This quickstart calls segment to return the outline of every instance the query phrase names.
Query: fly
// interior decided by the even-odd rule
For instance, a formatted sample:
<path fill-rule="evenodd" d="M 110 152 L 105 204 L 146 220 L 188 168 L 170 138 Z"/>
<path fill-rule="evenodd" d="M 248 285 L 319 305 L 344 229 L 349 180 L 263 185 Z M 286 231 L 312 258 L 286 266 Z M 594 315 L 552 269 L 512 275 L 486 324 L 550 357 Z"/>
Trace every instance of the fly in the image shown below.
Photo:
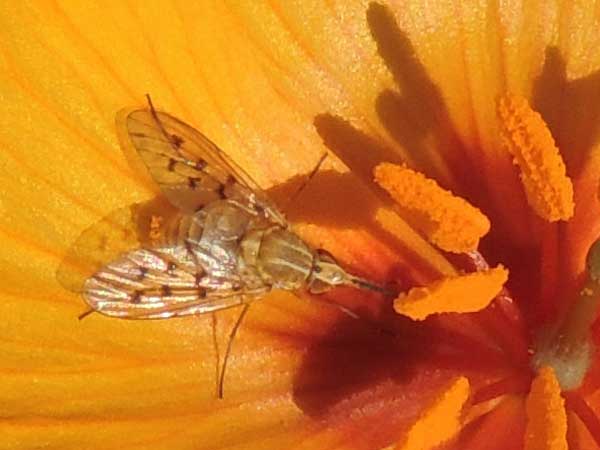
<path fill-rule="evenodd" d="M 196 129 L 167 113 L 156 111 L 148 95 L 148 107 L 129 112 L 122 125 L 126 136 L 137 155 L 170 204 L 170 215 L 138 214 L 144 221 L 146 239 L 139 242 L 137 247 L 121 252 L 99 267 L 83 282 L 82 295 L 92 311 L 113 317 L 132 319 L 161 319 L 208 313 L 241 306 L 242 311 L 231 333 L 218 382 L 218 396 L 222 398 L 226 363 L 234 337 L 252 301 L 275 289 L 294 291 L 303 289 L 312 294 L 320 294 L 338 286 L 350 286 L 385 293 L 385 288 L 346 272 L 326 250 L 312 248 L 293 232 L 285 217 L 253 180 L 220 149 Z M 84 253 L 86 246 L 79 247 L 74 254 Z M 109 220 L 106 229 L 116 225 Z"/>

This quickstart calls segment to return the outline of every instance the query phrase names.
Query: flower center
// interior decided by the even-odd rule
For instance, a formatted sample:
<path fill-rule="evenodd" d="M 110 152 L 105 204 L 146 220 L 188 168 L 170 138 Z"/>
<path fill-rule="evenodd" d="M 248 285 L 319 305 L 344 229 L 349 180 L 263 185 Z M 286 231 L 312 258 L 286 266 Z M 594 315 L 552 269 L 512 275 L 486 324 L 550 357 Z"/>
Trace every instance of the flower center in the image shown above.
<path fill-rule="evenodd" d="M 591 363 L 592 344 L 589 339 L 590 329 L 596 318 L 598 309 L 600 305 L 600 241 L 597 241 L 590 249 L 587 259 L 587 276 L 583 287 L 576 295 L 568 312 L 560 323 L 554 327 L 545 331 L 540 337 L 532 363 L 535 368 L 547 366 L 553 367 L 561 387 L 564 390 L 570 390 L 577 389 L 582 383 Z"/>
<path fill-rule="evenodd" d="M 525 449 L 566 449 L 566 411 L 561 392 L 579 388 L 591 364 L 592 345 L 588 336 L 600 305 L 600 241 L 589 251 L 583 288 L 570 299 L 570 309 L 554 324 L 541 332 L 528 366 L 523 364 L 519 369 L 527 380 L 531 380 L 530 366 L 537 372 L 530 389 L 526 406 L 528 422 L 525 443 Z M 566 167 L 549 129 L 539 113 L 533 111 L 525 98 L 507 94 L 498 100 L 497 109 L 501 144 L 517 166 L 527 201 L 534 213 L 546 222 L 568 221 L 574 216 L 573 183 L 566 173 Z M 374 173 L 376 182 L 388 192 L 397 203 L 397 208 L 405 219 L 435 246 L 448 252 L 474 254 L 480 239 L 490 230 L 490 222 L 482 212 L 464 200 L 443 189 L 434 181 L 406 167 L 385 163 L 378 166 Z M 501 265 L 490 269 L 484 259 L 482 264 L 476 264 L 476 272 L 447 275 L 427 286 L 416 287 L 398 297 L 394 304 L 395 311 L 416 320 L 422 320 L 432 314 L 481 311 L 496 299 L 499 306 L 503 297 L 511 298 L 504 286 L 508 278 L 508 270 Z M 577 413 L 590 429 L 591 422 Z M 499 398 L 502 394 L 510 391 L 510 386 L 506 392 L 496 392 L 494 397 Z"/>

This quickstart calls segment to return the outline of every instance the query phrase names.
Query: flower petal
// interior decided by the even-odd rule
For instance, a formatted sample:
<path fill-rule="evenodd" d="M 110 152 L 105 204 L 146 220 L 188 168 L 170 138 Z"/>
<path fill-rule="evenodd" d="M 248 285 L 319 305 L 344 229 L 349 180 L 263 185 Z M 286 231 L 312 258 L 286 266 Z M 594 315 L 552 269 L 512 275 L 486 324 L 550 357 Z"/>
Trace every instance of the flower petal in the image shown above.
<path fill-rule="evenodd" d="M 183 118 L 210 136 L 265 187 L 279 200 L 299 185 L 328 147 L 315 122 L 318 116 L 349 118 L 355 126 L 392 145 L 372 106 L 379 91 L 394 83 L 378 55 L 368 27 L 364 4 L 340 2 L 324 13 L 320 2 L 281 9 L 268 3 L 216 4 L 166 2 L 157 4 L 115 2 L 102 5 L 26 2 L 1 8 L 0 94 L 3 98 L 0 167 L 3 189 L 0 220 L 2 237 L 0 310 L 7 319 L 0 324 L 3 383 L 0 392 L 7 418 L 2 437 L 8 448 L 27 449 L 42 442 L 65 449 L 119 447 L 176 448 L 282 448 L 287 446 L 370 448 L 392 442 L 398 429 L 414 420 L 422 401 L 435 395 L 448 377 L 474 370 L 466 359 L 451 360 L 441 370 L 428 355 L 444 351 L 422 351 L 418 343 L 436 329 L 421 331 L 404 324 L 402 341 L 391 345 L 367 324 L 342 321 L 337 311 L 279 293 L 254 305 L 234 345 L 225 382 L 225 401 L 215 400 L 216 367 L 237 312 L 225 312 L 216 318 L 216 339 L 211 317 L 149 322 L 112 320 L 93 314 L 78 322 L 83 305 L 79 296 L 65 292 L 54 277 L 68 249 L 82 231 L 116 209 L 154 197 L 158 190 L 128 166 L 119 148 L 113 123 L 116 110 L 143 104 L 144 93 L 150 93 L 158 107 Z M 376 223 L 389 212 L 359 178 L 333 157 L 323 171 L 309 183 L 297 203 L 303 206 L 288 212 L 306 238 L 333 251 L 343 264 L 381 280 L 424 281 L 454 270 L 449 262 L 395 216 L 395 223 L 403 232 L 391 236 Z M 354 293 L 343 292 L 331 299 L 362 305 L 376 303 Z M 346 375 L 332 379 L 331 363 L 346 367 Z M 381 433 L 374 425 L 390 424 Z"/>
<path fill-rule="evenodd" d="M 254 305 L 234 347 L 225 386 L 225 402 L 214 400 L 215 358 L 211 317 L 147 323 L 123 322 L 92 315 L 78 323 L 82 300 L 60 289 L 54 274 L 70 244 L 87 228 L 115 209 L 154 197 L 157 188 L 129 168 L 119 149 L 112 120 L 121 107 L 143 105 L 143 94 L 150 93 L 158 107 L 174 114 L 205 132 L 279 200 L 300 186 L 324 152 L 335 153 L 287 213 L 307 239 L 332 251 L 344 265 L 380 280 L 399 281 L 404 287 L 457 273 L 451 263 L 383 205 L 371 185 L 372 168 L 382 160 L 410 164 L 483 209 L 493 222 L 491 245 L 508 236 L 512 248 L 530 247 L 532 236 L 527 204 L 508 156 L 498 150 L 493 98 L 504 90 L 526 94 L 532 90 L 532 74 L 540 73 L 555 24 L 561 31 L 560 52 L 569 56 L 569 75 L 586 78 L 597 68 L 577 62 L 565 49 L 580 55 L 595 38 L 593 21 L 580 4 L 563 4 L 564 16 L 545 5 L 502 9 L 476 4 L 434 2 L 426 9 L 416 0 L 388 7 L 356 1 L 286 3 L 285 8 L 271 2 L 111 2 L 100 4 L 28 1 L 3 5 L 0 14 L 0 94 L 5 107 L 0 110 L 0 176 L 2 180 L 0 231 L 2 235 L 0 309 L 6 319 L 0 325 L 2 369 L 7 381 L 0 390 L 7 418 L 4 440 L 9 448 L 27 449 L 41 442 L 63 448 L 141 447 L 146 448 L 287 448 L 371 448 L 389 443 L 417 417 L 419 405 L 435 396 L 448 378 L 467 372 L 474 386 L 498 377 L 506 368 L 506 358 L 487 340 L 493 340 L 475 319 L 440 320 L 424 329 L 399 321 L 400 338 L 390 343 L 367 325 L 341 320 L 337 311 L 279 294 Z M 580 266 L 579 253 L 599 224 L 577 212 L 564 241 L 568 277 L 573 278 Z M 594 196 L 597 185 L 590 181 L 597 163 L 592 157 L 572 166 L 573 156 L 566 156 L 567 169 L 574 168 L 576 204 Z M 342 292 L 328 299 L 354 304 L 372 312 L 383 306 L 355 293 Z M 235 315 L 235 311 L 218 316 L 216 339 L 222 349 Z M 573 34 L 560 28 L 581 16 L 585 19 Z M 566 135 L 553 129 L 560 148 Z M 591 147 L 580 141 L 573 152 Z"/>

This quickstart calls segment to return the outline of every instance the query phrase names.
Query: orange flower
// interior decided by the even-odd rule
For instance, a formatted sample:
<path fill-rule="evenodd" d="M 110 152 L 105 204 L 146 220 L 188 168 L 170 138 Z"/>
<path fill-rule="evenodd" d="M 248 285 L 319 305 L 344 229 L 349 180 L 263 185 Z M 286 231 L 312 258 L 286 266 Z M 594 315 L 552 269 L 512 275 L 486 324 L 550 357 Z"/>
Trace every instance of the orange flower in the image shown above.
<path fill-rule="evenodd" d="M 1 261 L 0 390 L 2 448 L 103 448 L 370 449 L 444 444 L 448 449 L 562 448 L 591 449 L 600 444 L 599 364 L 593 350 L 598 293 L 594 259 L 586 263 L 590 247 L 600 234 L 599 176 L 600 52 L 597 11 L 589 1 L 498 5 L 492 3 L 399 1 L 389 4 L 336 0 L 291 2 L 6 2 L 0 14 L 0 98 Z M 332 156 L 285 213 L 303 238 L 332 252 L 345 266 L 361 276 L 396 285 L 406 292 L 395 301 L 345 288 L 325 297 L 360 313 L 365 320 L 349 319 L 333 308 L 285 293 L 274 293 L 253 305 L 234 345 L 225 384 L 225 400 L 215 399 L 215 373 L 237 312 L 162 321 L 123 321 L 93 315 L 79 322 L 83 301 L 59 285 L 55 274 L 70 246 L 84 230 L 118 208 L 154 198 L 159 192 L 145 174 L 131 170 L 119 147 L 114 124 L 115 113 L 125 106 L 141 106 L 149 92 L 158 108 L 176 115 L 206 133 L 282 205 L 325 151 Z M 415 179 L 436 181 L 425 185 L 400 182 L 394 169 L 377 178 L 398 202 L 410 188 L 423 188 L 428 201 L 395 204 L 373 179 L 375 167 L 386 161 Z M 406 300 L 427 320 L 415 321 L 393 312 L 406 313 Z M 576 361 L 576 377 L 567 376 Z"/>

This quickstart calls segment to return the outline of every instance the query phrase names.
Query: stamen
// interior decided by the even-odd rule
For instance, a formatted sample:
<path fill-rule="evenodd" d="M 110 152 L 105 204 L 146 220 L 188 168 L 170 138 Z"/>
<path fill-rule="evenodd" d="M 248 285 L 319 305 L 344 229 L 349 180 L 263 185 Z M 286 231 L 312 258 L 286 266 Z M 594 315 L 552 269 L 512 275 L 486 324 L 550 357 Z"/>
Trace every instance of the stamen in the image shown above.
<path fill-rule="evenodd" d="M 499 294 L 508 278 L 508 270 L 500 265 L 498 267 L 487 270 L 454 277 L 445 278 L 424 287 L 413 288 L 406 294 L 400 295 L 394 302 L 394 310 L 415 320 L 422 320 L 432 314 L 453 312 L 457 313 L 474 312 L 484 309 Z"/>
<path fill-rule="evenodd" d="M 570 390 L 577 389 L 582 383 L 591 363 L 592 351 L 592 344 L 589 338 L 590 329 L 596 318 L 600 304 L 600 240 L 590 247 L 587 258 L 587 277 L 583 287 L 577 294 L 576 298 L 572 300 L 570 309 L 560 324 L 555 328 L 547 331 L 539 337 L 532 363 L 535 368 L 549 366 L 553 368 L 563 390 Z"/>
<path fill-rule="evenodd" d="M 419 419 L 409 430 L 403 441 L 397 444 L 396 450 L 429 450 L 450 439 L 458 433 L 462 427 L 461 414 L 464 405 L 468 400 L 470 393 L 470 388 L 468 380 L 463 377 L 459 377 L 435 400 L 433 404 L 422 413 Z"/>
<path fill-rule="evenodd" d="M 574 214 L 573 185 L 566 173 L 565 165 L 549 129 L 539 113 L 532 110 L 526 99 L 513 95 L 507 95 L 499 99 L 497 109 L 500 125 L 500 132 L 503 145 L 514 158 L 514 163 L 520 168 L 520 177 L 524 186 L 527 199 L 529 204 L 538 216 L 550 222 L 570 219 Z"/>
<path fill-rule="evenodd" d="M 567 419 L 564 400 L 561 396 L 560 386 L 552 368 L 544 366 L 532 383 L 526 404 L 527 423 L 525 437 L 525 450 L 568 450 L 566 437 L 567 427 Z"/>
<path fill-rule="evenodd" d="M 388 163 L 382 163 L 376 167 L 374 173 L 376 182 L 389 193 L 396 202 L 407 212 L 413 226 L 426 236 L 429 241 L 446 251 L 460 253 L 476 249 L 480 238 L 490 230 L 490 222 L 482 212 L 462 198 L 455 196 L 449 191 L 443 189 L 433 180 L 427 178 L 422 174 L 405 167 Z"/>

